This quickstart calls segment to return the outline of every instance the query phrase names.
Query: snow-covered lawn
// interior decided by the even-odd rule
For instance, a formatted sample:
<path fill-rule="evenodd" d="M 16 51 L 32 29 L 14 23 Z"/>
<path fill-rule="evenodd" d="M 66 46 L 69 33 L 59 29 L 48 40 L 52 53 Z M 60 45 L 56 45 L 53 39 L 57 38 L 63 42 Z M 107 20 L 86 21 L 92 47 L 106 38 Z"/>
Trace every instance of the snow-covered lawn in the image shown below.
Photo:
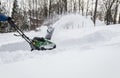
<path fill-rule="evenodd" d="M 71 21 L 70 17 L 76 19 L 76 21 L 84 19 L 84 22 L 86 22 L 85 18 L 84 18 L 77 16 L 71 15 L 73 16 L 66 16 L 64 17 L 53 25 L 54 26 L 55 26 L 55 31 L 53 35 L 52 40 L 56 43 L 57 47 L 56 49 L 48 51 L 35 51 L 31 52 L 29 46 L 22 38 L 13 36 L 14 33 L 4 34 L 0 34 L 0 78 L 120 78 L 120 25 L 102 26 L 95 27 L 91 26 L 92 27 L 86 27 L 88 24 L 88 26 L 92 24 L 88 23 L 84 24 L 86 26 L 84 27 L 79 25 L 81 24 L 79 23 L 78 22 L 77 27 L 74 23 L 73 19 L 72 20 L 72 24 L 68 24 L 71 23 Z M 33 31 L 29 32 L 25 32 L 25 34 L 31 38 L 35 37 L 36 36 L 41 37 L 39 36 L 44 36 L 46 32 L 44 31 L 45 27 L 41 27 L 44 29 L 42 31 L 36 32 Z M 65 25 L 72 25 L 70 26 L 71 27 L 66 29 Z M 56 27 L 57 23 L 59 27 Z M 67 20 L 67 22 L 65 21 L 63 20 Z M 88 18 L 87 21 L 89 20 Z"/>

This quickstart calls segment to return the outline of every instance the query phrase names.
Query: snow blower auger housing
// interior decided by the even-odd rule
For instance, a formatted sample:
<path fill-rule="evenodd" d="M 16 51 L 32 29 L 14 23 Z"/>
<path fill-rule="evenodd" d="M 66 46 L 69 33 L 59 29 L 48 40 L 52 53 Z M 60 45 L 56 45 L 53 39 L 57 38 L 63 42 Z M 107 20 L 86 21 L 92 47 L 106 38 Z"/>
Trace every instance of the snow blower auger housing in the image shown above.
<path fill-rule="evenodd" d="M 31 39 L 24 34 L 22 30 L 18 28 L 18 25 L 17 27 L 11 19 L 10 21 L 8 21 L 11 26 L 12 27 L 19 33 L 19 37 L 20 36 L 24 39 L 25 39 L 26 42 L 29 43 L 30 47 L 31 47 L 31 51 L 36 50 L 51 50 L 56 48 L 56 44 L 47 39 L 46 39 L 42 37 L 41 38 L 39 37 L 35 37 L 32 39 Z"/>
<path fill-rule="evenodd" d="M 51 50 L 57 47 L 56 46 L 53 42 L 52 42 L 42 37 L 41 38 L 39 37 L 35 37 L 32 39 L 32 43 L 31 47 L 32 49 L 30 50 L 36 50 L 34 49 L 39 50 Z"/>

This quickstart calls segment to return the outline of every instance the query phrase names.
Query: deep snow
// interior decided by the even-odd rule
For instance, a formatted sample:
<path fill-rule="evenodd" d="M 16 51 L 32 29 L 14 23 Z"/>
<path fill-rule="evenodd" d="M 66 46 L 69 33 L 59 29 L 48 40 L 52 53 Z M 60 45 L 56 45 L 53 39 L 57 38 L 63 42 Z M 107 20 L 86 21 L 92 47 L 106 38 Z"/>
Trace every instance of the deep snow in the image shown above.
<path fill-rule="evenodd" d="M 94 27 L 90 21 L 91 21 L 89 18 L 87 19 L 79 15 L 66 15 L 68 16 L 64 16 L 53 25 L 55 29 L 52 39 L 56 44 L 57 48 L 53 50 L 49 51 L 35 51 L 31 52 L 29 46 L 22 38 L 13 36 L 14 33 L 4 34 L 0 34 L 0 78 L 120 78 L 120 62 L 119 64 L 120 58 L 120 29 L 120 25 L 102 26 L 98 26 Z M 45 36 L 46 32 L 46 27 L 42 27 L 40 32 L 35 32 L 33 31 L 29 32 L 25 32 L 25 34 L 32 38 L 36 36 Z M 87 22 L 83 25 L 82 22 Z M 72 18 L 74 19 L 69 19 Z"/>

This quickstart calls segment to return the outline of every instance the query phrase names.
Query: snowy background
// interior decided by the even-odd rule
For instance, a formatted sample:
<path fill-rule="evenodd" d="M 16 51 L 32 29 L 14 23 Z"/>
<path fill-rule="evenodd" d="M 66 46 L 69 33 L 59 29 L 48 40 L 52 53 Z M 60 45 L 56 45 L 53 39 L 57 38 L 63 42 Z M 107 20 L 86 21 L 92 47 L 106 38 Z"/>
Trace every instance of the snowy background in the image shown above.
<path fill-rule="evenodd" d="M 47 51 L 35 51 L 31 52 L 30 49 L 29 44 L 28 44 L 20 37 L 16 37 L 13 35 L 14 33 L 0 34 L 0 78 L 120 78 L 120 25 L 113 25 L 107 26 L 101 22 L 97 20 L 97 26 L 94 27 L 93 23 L 92 22 L 88 16 L 88 18 L 78 15 L 70 14 L 72 15 L 66 15 L 62 17 L 52 25 L 55 29 L 55 30 L 53 34 L 52 41 L 56 43 L 57 47 L 56 49 Z M 44 26 L 37 32 L 33 31 L 27 32 L 24 33 L 31 38 L 36 37 L 44 37 L 46 33 L 46 29 L 48 29 Z"/>

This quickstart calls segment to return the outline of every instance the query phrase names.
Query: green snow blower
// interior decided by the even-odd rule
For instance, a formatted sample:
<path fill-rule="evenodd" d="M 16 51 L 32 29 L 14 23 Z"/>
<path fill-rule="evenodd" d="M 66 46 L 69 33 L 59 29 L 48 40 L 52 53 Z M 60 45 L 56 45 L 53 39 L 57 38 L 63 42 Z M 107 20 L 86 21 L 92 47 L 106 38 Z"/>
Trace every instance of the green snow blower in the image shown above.
<path fill-rule="evenodd" d="M 31 48 L 31 51 L 36 50 L 51 50 L 56 48 L 56 44 L 52 42 L 48 39 L 41 37 L 42 38 L 38 37 L 33 37 L 35 38 L 31 39 L 25 35 L 21 29 L 19 29 L 19 27 L 15 25 L 13 21 L 11 20 L 9 21 L 8 21 L 11 26 L 12 27 L 19 33 L 19 37 L 20 35 L 24 40 L 25 38 L 25 42 L 26 40 L 29 44 Z"/>

